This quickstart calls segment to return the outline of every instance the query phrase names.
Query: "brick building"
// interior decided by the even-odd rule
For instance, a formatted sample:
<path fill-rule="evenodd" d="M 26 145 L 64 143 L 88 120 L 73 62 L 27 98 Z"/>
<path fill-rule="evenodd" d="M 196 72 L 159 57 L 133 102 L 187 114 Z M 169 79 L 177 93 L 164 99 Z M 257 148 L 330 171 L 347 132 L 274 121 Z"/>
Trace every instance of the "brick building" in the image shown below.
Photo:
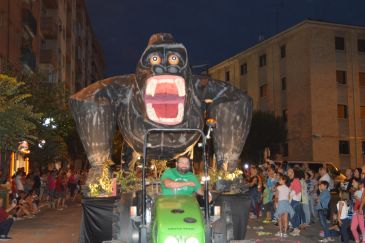
<path fill-rule="evenodd" d="M 306 20 L 268 39 L 264 40 L 248 49 L 210 68 L 208 73 L 214 78 L 224 80 L 247 92 L 253 98 L 254 109 L 273 112 L 284 119 L 288 130 L 287 143 L 283 144 L 282 157 L 289 160 L 332 161 L 342 168 L 357 167 L 365 163 L 365 27 L 338 24 L 316 21 Z"/>
<path fill-rule="evenodd" d="M 73 93 L 91 83 L 102 78 L 104 69 L 104 61 L 102 51 L 99 44 L 95 39 L 86 8 L 84 0 L 0 0 L 0 64 L 3 66 L 9 64 L 17 70 L 39 71 L 44 75 L 47 82 L 56 83 L 64 83 L 67 88 Z"/>

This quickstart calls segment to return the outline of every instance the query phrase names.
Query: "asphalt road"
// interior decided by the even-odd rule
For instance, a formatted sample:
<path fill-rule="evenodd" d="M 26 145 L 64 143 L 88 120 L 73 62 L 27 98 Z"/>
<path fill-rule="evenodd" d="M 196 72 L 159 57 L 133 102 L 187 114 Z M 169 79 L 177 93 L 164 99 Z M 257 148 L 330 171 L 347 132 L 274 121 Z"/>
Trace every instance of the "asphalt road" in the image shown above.
<path fill-rule="evenodd" d="M 262 221 L 264 219 L 257 220 L 249 219 L 249 226 L 246 235 L 246 239 L 244 242 L 250 243 L 255 242 L 255 243 L 276 242 L 299 243 L 307 243 L 318 242 L 321 238 L 319 235 L 319 231 L 322 229 L 319 223 L 312 224 L 304 230 L 302 230 L 300 236 L 290 236 L 290 235 L 286 238 L 276 237 L 275 234 L 279 231 L 278 226 L 271 224 L 263 224 Z M 334 239 L 336 240 L 335 243 L 340 243 L 341 241 L 339 237 Z"/>
<path fill-rule="evenodd" d="M 80 202 L 74 202 L 62 211 L 58 211 L 54 209 L 42 208 L 40 213 L 37 214 L 34 218 L 22 220 L 14 222 L 13 226 L 9 234 L 13 239 L 6 242 L 23 243 L 51 243 L 76 243 L 79 239 L 79 234 L 82 208 Z"/>

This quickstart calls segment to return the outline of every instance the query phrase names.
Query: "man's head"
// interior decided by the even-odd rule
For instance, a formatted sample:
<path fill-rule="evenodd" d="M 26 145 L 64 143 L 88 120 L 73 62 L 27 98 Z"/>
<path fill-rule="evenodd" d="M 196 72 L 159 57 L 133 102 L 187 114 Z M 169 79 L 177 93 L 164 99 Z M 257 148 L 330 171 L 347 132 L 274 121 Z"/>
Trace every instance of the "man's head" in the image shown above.
<path fill-rule="evenodd" d="M 189 158 L 185 156 L 182 156 L 178 158 L 176 162 L 176 167 L 177 171 L 181 174 L 185 174 L 190 171 L 190 160 Z"/>
<path fill-rule="evenodd" d="M 347 178 L 352 178 L 353 174 L 352 170 L 349 168 L 347 169 L 346 170 L 345 174 Z"/>
<path fill-rule="evenodd" d="M 294 178 L 294 172 L 293 168 L 289 168 L 287 172 L 289 178 L 292 179 Z"/>
<path fill-rule="evenodd" d="M 250 168 L 250 172 L 251 176 L 256 176 L 257 174 L 257 170 L 256 166 L 252 165 Z"/>
<path fill-rule="evenodd" d="M 322 167 L 319 169 L 319 173 L 322 177 L 323 176 L 328 173 L 328 171 L 327 167 Z"/>

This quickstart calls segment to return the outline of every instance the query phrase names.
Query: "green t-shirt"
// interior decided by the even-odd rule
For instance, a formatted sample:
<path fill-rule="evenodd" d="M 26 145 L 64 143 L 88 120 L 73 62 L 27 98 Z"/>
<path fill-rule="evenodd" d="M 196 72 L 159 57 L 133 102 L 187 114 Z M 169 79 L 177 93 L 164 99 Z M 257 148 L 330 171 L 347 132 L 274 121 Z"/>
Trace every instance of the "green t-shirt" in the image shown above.
<path fill-rule="evenodd" d="M 169 168 L 171 169 L 167 169 L 162 175 L 161 178 L 161 182 L 166 179 L 170 179 L 177 182 L 183 182 L 192 181 L 196 184 L 195 185 L 194 187 L 189 186 L 185 186 L 180 188 L 166 188 L 164 184 L 165 183 L 161 183 L 162 193 L 162 195 L 190 195 L 194 192 L 197 192 L 201 187 L 201 186 L 197 178 L 192 172 L 188 172 L 185 174 L 181 174 L 175 169 L 177 168 Z"/>

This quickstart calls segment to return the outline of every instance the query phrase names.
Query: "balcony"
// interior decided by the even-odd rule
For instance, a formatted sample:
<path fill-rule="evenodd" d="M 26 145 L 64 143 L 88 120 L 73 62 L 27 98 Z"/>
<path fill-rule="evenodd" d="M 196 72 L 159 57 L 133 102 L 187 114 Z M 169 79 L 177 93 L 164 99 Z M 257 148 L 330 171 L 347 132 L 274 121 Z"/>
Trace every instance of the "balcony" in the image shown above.
<path fill-rule="evenodd" d="M 57 65 L 57 57 L 55 51 L 56 50 L 48 49 L 41 49 L 40 52 L 40 64 L 52 64 L 55 69 Z"/>
<path fill-rule="evenodd" d="M 51 39 L 57 39 L 58 31 L 58 27 L 56 22 L 54 18 L 52 17 L 42 17 L 41 20 L 41 31 L 44 37 L 44 38 Z"/>
<path fill-rule="evenodd" d="M 58 0 L 43 0 L 43 3 L 47 8 L 52 9 L 57 9 L 58 5 Z"/>
<path fill-rule="evenodd" d="M 29 34 L 32 38 L 36 35 L 37 27 L 37 22 L 33 15 L 32 15 L 31 11 L 27 9 L 23 9 L 22 14 L 22 22 L 24 27 Z"/>
<path fill-rule="evenodd" d="M 30 71 L 34 71 L 36 66 L 36 58 L 34 54 L 30 48 L 22 48 L 21 51 L 21 62 L 25 69 L 29 70 Z"/>

